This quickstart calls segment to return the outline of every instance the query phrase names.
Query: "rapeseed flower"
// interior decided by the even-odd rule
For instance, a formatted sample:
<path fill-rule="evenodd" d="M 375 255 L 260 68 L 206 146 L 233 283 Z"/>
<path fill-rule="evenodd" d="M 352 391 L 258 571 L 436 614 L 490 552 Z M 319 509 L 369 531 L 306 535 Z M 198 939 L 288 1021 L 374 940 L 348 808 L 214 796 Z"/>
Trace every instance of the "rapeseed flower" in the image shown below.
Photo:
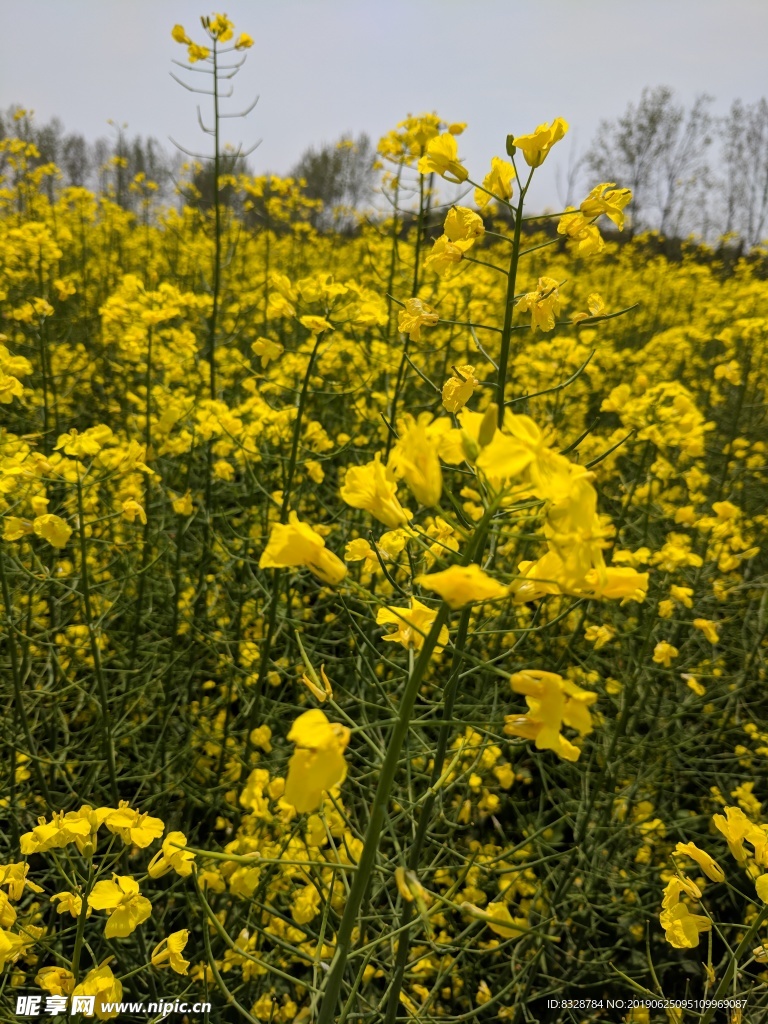
<path fill-rule="evenodd" d="M 545 332 L 553 330 L 555 325 L 555 317 L 559 314 L 561 305 L 563 300 L 559 293 L 559 284 L 555 279 L 548 277 L 541 277 L 538 281 L 537 289 L 522 296 L 515 305 L 515 312 L 531 312 L 531 328 L 534 332 L 538 328 Z"/>
<path fill-rule="evenodd" d="M 504 201 L 510 201 L 512 194 L 512 182 L 515 176 L 514 166 L 509 162 L 494 155 L 491 161 L 491 170 L 484 178 L 482 182 L 482 188 L 476 188 L 474 195 L 475 203 L 482 211 L 495 198 Z"/>
<path fill-rule="evenodd" d="M 468 176 L 468 172 L 458 160 L 458 149 L 454 134 L 449 132 L 432 138 L 428 141 L 425 154 L 421 157 L 418 163 L 418 169 L 421 174 L 436 172 L 448 181 L 454 183 L 460 183 L 466 180 Z"/>
<path fill-rule="evenodd" d="M 360 467 L 350 467 L 347 471 L 344 483 L 339 492 L 342 499 L 351 507 L 368 511 L 379 521 L 390 528 L 395 529 L 404 525 L 412 518 L 412 513 L 402 507 L 397 498 L 397 486 L 392 471 L 382 464 L 380 454 L 376 453 L 374 460 Z"/>
<path fill-rule="evenodd" d="M 554 144 L 562 139 L 568 130 L 568 124 L 564 119 L 558 118 L 550 124 L 546 123 L 539 125 L 534 132 L 528 135 L 514 137 L 512 143 L 515 148 L 521 149 L 527 164 L 533 168 L 539 167 L 544 161 Z"/>
<path fill-rule="evenodd" d="M 539 670 L 528 670 L 512 675 L 510 681 L 513 691 L 525 695 L 529 710 L 525 716 L 506 715 L 504 732 L 508 735 L 534 740 L 537 750 L 550 749 L 566 760 L 577 761 L 582 750 L 565 738 L 560 731 L 564 724 L 573 728 L 583 737 L 592 732 L 593 728 L 589 707 L 597 701 L 597 694 L 586 690 L 557 674 Z"/>
<path fill-rule="evenodd" d="M 318 709 L 313 709 L 302 714 L 295 720 L 287 738 L 296 745 L 297 749 L 290 759 L 283 798 L 301 813 L 314 811 L 320 806 L 323 794 L 343 782 L 347 772 L 347 766 L 343 756 L 351 735 L 348 728 L 329 721 L 325 714 Z"/>
<path fill-rule="evenodd" d="M 273 524 L 268 544 L 260 557 L 259 568 L 278 568 L 304 566 L 322 581 L 335 586 L 343 580 L 347 572 L 346 565 L 335 555 L 326 549 L 324 539 L 306 523 L 300 521 L 296 512 L 291 511 L 288 524 Z"/>
<path fill-rule="evenodd" d="M 454 610 L 474 602 L 499 600 L 508 596 L 508 588 L 496 581 L 475 564 L 464 566 L 455 565 L 441 572 L 417 576 L 413 581 L 425 589 L 436 593 Z"/>
<path fill-rule="evenodd" d="M 104 934 L 106 938 L 125 937 L 129 935 L 142 923 L 150 917 L 152 908 L 149 900 L 140 894 L 138 883 L 131 877 L 114 874 L 112 881 L 100 881 L 94 885 L 88 897 L 88 907 L 98 910 L 107 910 L 110 914 L 107 921 Z"/>
<path fill-rule="evenodd" d="M 412 597 L 410 607 L 385 607 L 378 610 L 376 618 L 376 625 L 395 624 L 396 631 L 381 638 L 386 641 L 401 643 L 406 649 L 417 651 L 421 649 L 437 615 L 437 610 L 428 607 Z M 435 653 L 440 653 L 449 639 L 448 629 L 442 625 L 438 638 L 438 644 L 435 648 Z"/>
<path fill-rule="evenodd" d="M 187 975 L 190 962 L 182 957 L 182 953 L 189 939 L 189 932 L 186 928 L 172 933 L 155 946 L 150 956 L 151 961 L 154 966 L 162 967 L 167 963 L 176 974 Z"/>
<path fill-rule="evenodd" d="M 439 321 L 439 314 L 428 304 L 417 298 L 406 299 L 404 308 L 400 311 L 398 319 L 398 331 L 408 334 L 410 340 L 417 342 L 421 340 L 421 328 L 427 326 L 434 326 Z"/>
<path fill-rule="evenodd" d="M 121 982 L 115 978 L 109 965 L 110 957 L 88 973 L 80 984 L 72 990 L 72 995 L 95 996 L 94 1011 L 99 1020 L 108 1020 L 118 1016 L 118 1011 L 114 1009 L 106 1010 L 103 1004 L 114 1004 L 122 1001 L 123 989 Z"/>

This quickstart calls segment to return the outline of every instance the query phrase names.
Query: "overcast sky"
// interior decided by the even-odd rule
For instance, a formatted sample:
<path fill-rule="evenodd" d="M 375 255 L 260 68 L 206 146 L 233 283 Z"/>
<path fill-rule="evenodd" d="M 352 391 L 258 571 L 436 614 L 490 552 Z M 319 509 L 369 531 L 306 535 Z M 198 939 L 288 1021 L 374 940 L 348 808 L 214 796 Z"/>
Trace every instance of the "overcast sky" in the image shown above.
<path fill-rule="evenodd" d="M 446 121 L 466 121 L 469 127 L 460 140 L 460 153 L 475 179 L 483 177 L 492 155 L 503 155 L 506 134 L 526 134 L 541 122 L 564 116 L 572 128 L 542 170 L 535 202 L 558 205 L 555 166 L 564 174 L 572 146 L 577 153 L 587 148 L 602 118 L 616 118 L 645 86 L 670 85 L 686 103 L 703 91 L 716 97 L 716 110 L 725 111 L 735 97 L 751 102 L 767 94 L 768 0 L 226 0 L 222 5 L 237 27 L 255 37 L 246 66 L 236 80 L 235 110 L 259 94 L 259 103 L 246 122 L 230 121 L 233 141 L 264 140 L 250 160 L 256 172 L 286 173 L 308 146 L 336 140 L 342 133 L 366 131 L 374 141 L 409 113 L 435 111 Z M 153 135 L 170 147 L 168 136 L 193 149 L 201 144 L 193 97 L 169 78 L 173 57 L 184 61 L 185 49 L 171 40 L 171 26 L 180 22 L 193 38 L 203 41 L 200 0 L 22 0 L 0 0 L 0 106 L 18 103 L 33 109 L 42 121 L 58 115 L 67 129 L 93 138 L 109 133 L 108 119 L 127 123 L 129 134 Z"/>

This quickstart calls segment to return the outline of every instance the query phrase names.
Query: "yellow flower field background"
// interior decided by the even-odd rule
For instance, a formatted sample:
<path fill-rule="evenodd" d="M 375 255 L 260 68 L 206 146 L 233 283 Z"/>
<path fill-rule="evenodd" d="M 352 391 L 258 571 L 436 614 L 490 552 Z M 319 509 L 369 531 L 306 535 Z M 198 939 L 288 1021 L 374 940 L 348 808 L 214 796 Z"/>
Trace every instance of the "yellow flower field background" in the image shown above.
<path fill-rule="evenodd" d="M 691 240 L 668 252 L 659 236 L 628 232 L 632 194 L 621 182 L 599 182 L 571 209 L 541 216 L 535 173 L 570 128 L 565 120 L 502 127 L 491 169 L 461 163 L 461 125 L 427 114 L 407 117 L 378 143 L 389 215 L 319 231 L 301 180 L 228 174 L 214 136 L 212 202 L 187 200 L 161 209 L 146 176 L 132 182 L 139 212 L 127 212 L 106 193 L 57 185 L 57 171 L 22 137 L 0 141 L 6 174 L 0 186 L 0 351 L 4 748 L 0 772 L 0 1007 L 11 1021 L 19 994 L 96 996 L 96 1018 L 112 1019 L 117 999 L 211 1000 L 211 1020 L 275 1022 L 722 1020 L 768 1007 L 768 730 L 765 702 L 768 282 L 763 249 L 737 259 Z M 216 14 L 196 33 L 172 29 L 183 55 L 216 91 L 253 42 Z M 458 202 L 446 206 L 444 181 L 460 188 Z"/>

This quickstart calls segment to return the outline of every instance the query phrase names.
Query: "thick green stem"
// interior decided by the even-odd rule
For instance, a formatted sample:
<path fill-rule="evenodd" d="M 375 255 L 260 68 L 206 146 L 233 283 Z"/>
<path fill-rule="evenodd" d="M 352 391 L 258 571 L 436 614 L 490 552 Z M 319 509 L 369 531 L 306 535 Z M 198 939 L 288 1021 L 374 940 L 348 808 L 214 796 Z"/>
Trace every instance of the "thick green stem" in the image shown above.
<path fill-rule="evenodd" d="M 351 940 L 362 902 L 366 895 L 379 850 L 379 843 L 391 792 L 416 699 L 442 630 L 450 615 L 450 607 L 443 601 L 439 609 L 409 677 L 400 703 L 399 712 L 379 774 L 379 778 L 365 835 L 363 849 L 337 933 L 336 949 L 328 975 L 317 1024 L 332 1024 L 335 1018 L 346 964 L 351 950 Z M 496 508 L 495 502 L 485 513 L 468 545 L 460 564 L 468 566 L 482 549 L 490 522 Z"/>
<path fill-rule="evenodd" d="M 520 254 L 520 246 L 522 226 L 522 213 L 525 196 L 531 180 L 530 174 L 525 186 L 521 190 L 515 216 L 513 247 L 508 274 L 505 302 L 505 312 L 502 333 L 497 382 L 498 424 L 500 428 L 503 424 L 505 405 L 505 390 L 509 357 L 517 273 Z"/>
<path fill-rule="evenodd" d="M 221 274 L 221 207 L 219 190 L 220 168 L 220 124 L 219 101 L 218 60 L 216 39 L 213 43 L 213 91 L 214 113 L 214 169 L 213 192 L 214 228 L 214 256 L 212 286 L 212 297 L 213 303 L 209 324 L 208 347 L 210 399 L 215 400 L 216 394 L 215 345 L 217 332 Z"/>
<path fill-rule="evenodd" d="M 460 678 L 460 671 L 468 633 L 471 606 L 467 606 L 462 612 L 455 640 L 451 675 L 445 689 L 441 724 L 427 796 L 421 806 L 416 834 L 409 850 L 407 866 L 410 871 L 417 871 L 426 835 L 431 822 L 432 812 L 438 791 L 436 785 L 442 773 L 450 733 L 449 722 L 451 721 Z M 408 958 L 409 946 L 409 926 L 414 907 L 414 903 L 403 900 L 398 930 L 399 935 L 395 969 L 390 988 L 384 1024 L 394 1024 L 400 1004 L 399 998 Z"/>
<path fill-rule="evenodd" d="M 259 670 L 255 691 L 248 718 L 248 731 L 244 759 L 247 766 L 252 748 L 251 733 L 256 725 L 261 706 L 261 698 L 269 667 L 269 662 L 272 640 L 276 626 L 281 570 L 274 570 L 271 582 L 267 630 L 260 653 Z M 309 384 L 323 334 L 317 333 L 315 337 L 301 389 L 294 425 L 291 448 L 283 489 L 283 497 L 280 513 L 280 522 L 284 524 L 288 516 L 292 486 L 298 459 L 298 450 Z"/>
<path fill-rule="evenodd" d="M 419 210 L 417 219 L 412 287 L 412 296 L 417 297 L 419 282 L 419 265 L 425 212 L 424 195 L 424 178 L 422 174 L 419 180 Z M 403 341 L 403 348 L 392 401 L 389 412 L 390 423 L 395 426 L 397 410 L 400 394 L 405 382 L 406 368 L 408 357 L 409 338 L 404 334 Z M 388 430 L 385 448 L 385 461 L 387 460 L 393 441 L 393 433 Z"/>
<path fill-rule="evenodd" d="M 149 556 L 149 515 L 151 480 L 151 474 L 145 474 L 144 498 L 145 522 L 143 528 L 141 561 L 138 577 L 138 588 L 134 618 L 131 652 L 129 666 L 129 674 L 133 675 L 138 648 L 141 621 L 146 585 L 146 573 Z M 147 356 L 145 378 L 145 460 L 149 457 L 151 438 L 151 389 L 152 367 L 152 328 L 150 324 L 147 334 Z"/>
<path fill-rule="evenodd" d="M 49 807 L 51 806 L 51 797 L 45 777 L 43 773 L 24 704 L 21 675 L 16 644 L 16 628 L 13 619 L 13 611 L 5 566 L 5 556 L 2 543 L 0 540 L 0 572 L 8 632 L 8 640 L 15 704 L 24 735 L 36 781 Z"/>
<path fill-rule="evenodd" d="M 77 922 L 77 929 L 71 964 L 71 971 L 74 977 L 75 984 L 77 984 L 79 977 L 79 966 L 81 953 L 84 941 L 85 924 L 88 911 L 88 900 L 94 879 L 93 862 L 91 858 L 88 865 L 88 877 L 85 889 L 82 893 L 81 901 L 81 907 Z"/>
<path fill-rule="evenodd" d="M 708 1024 L 713 1018 L 718 1007 L 718 1003 L 724 998 L 734 978 L 738 963 L 750 949 L 759 929 L 764 923 L 768 915 L 768 904 L 761 909 L 761 910 L 744 936 L 732 956 L 727 969 L 711 998 L 711 1004 L 700 1020 L 700 1024 Z"/>
<path fill-rule="evenodd" d="M 113 737 L 110 721 L 110 712 L 106 685 L 101 662 L 100 644 L 93 623 L 87 555 L 84 512 L 82 493 L 82 481 L 78 469 L 77 482 L 78 520 L 78 529 L 80 552 L 81 588 L 84 612 L 99 695 L 104 756 L 106 761 L 112 798 L 116 806 L 119 798 Z"/>

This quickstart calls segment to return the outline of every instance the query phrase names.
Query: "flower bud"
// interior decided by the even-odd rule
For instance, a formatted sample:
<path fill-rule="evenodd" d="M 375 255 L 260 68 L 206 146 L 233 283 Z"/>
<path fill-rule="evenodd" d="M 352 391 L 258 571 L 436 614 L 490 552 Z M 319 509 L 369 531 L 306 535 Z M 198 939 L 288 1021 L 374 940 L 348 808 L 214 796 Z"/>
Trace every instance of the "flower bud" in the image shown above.
<path fill-rule="evenodd" d="M 497 428 L 498 414 L 498 405 L 495 403 L 491 403 L 486 410 L 481 423 L 478 434 L 478 440 L 480 447 L 486 447 L 492 440 Z"/>

